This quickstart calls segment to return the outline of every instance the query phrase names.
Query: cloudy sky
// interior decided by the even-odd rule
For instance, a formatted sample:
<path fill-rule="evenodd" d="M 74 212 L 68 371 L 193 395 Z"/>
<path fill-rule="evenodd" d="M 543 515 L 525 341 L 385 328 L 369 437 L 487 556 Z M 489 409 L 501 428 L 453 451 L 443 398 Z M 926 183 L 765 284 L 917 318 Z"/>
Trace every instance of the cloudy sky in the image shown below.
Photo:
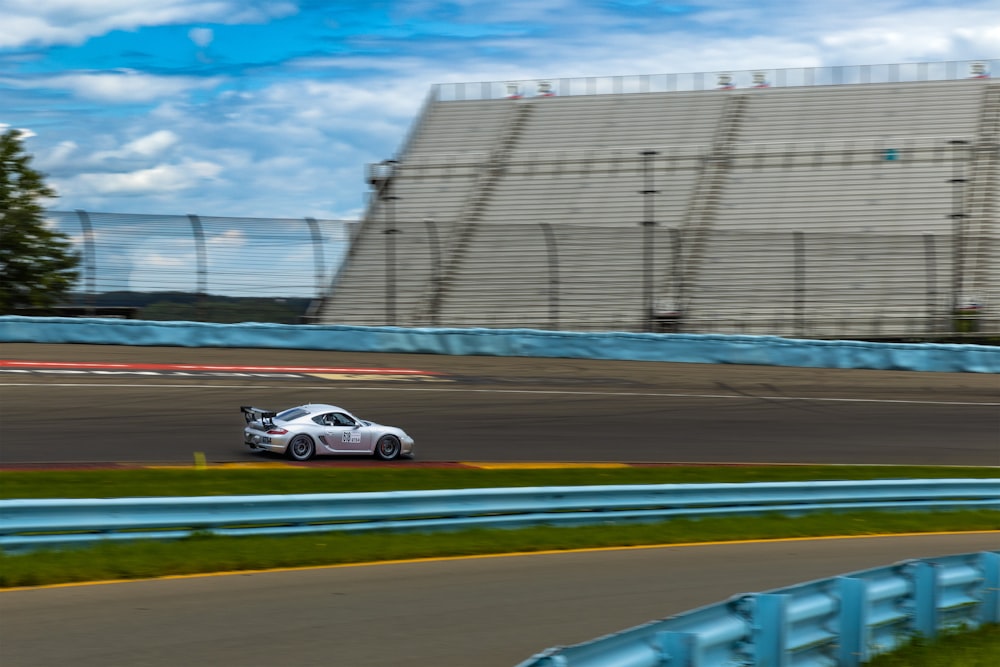
<path fill-rule="evenodd" d="M 26 146 L 60 195 L 52 209 L 216 216 L 358 219 L 365 202 L 364 165 L 393 157 L 433 83 L 445 83 L 961 60 L 1000 57 L 1000 4 L 995 0 L 760 0 L 696 0 L 675 3 L 661 0 L 0 0 L 0 125 L 26 130 Z"/>

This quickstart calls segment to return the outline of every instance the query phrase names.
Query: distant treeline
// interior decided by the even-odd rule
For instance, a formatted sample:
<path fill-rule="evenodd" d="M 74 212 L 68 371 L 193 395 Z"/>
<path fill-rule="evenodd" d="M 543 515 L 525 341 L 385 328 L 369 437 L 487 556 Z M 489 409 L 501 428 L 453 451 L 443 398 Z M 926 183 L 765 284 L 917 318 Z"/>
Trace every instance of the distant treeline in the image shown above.
<path fill-rule="evenodd" d="M 49 309 L 24 309 L 17 312 L 22 315 L 83 317 L 90 315 L 161 321 L 191 321 L 221 323 L 257 322 L 292 324 L 300 323 L 312 300 L 305 298 L 243 297 L 180 292 L 144 292 L 116 291 L 89 295 L 73 294 L 65 304 Z"/>

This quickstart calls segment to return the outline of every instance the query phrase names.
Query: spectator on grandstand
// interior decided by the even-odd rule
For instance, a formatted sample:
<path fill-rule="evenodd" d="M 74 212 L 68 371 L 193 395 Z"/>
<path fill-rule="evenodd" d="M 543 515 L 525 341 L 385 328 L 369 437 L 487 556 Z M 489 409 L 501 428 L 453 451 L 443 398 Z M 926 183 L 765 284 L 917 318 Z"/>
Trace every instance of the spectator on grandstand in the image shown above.
<path fill-rule="evenodd" d="M 543 81 L 538 83 L 538 91 L 537 96 L 542 97 L 548 97 L 555 96 L 555 93 L 552 88 L 551 82 Z"/>
<path fill-rule="evenodd" d="M 523 97 L 520 91 L 519 85 L 516 83 L 507 83 L 507 99 L 520 99 Z"/>
<path fill-rule="evenodd" d="M 762 72 L 756 72 L 753 74 L 752 87 L 757 88 L 766 88 L 770 86 L 769 82 L 766 79 L 766 75 Z"/>
<path fill-rule="evenodd" d="M 657 303 L 653 315 L 653 322 L 655 331 L 661 333 L 676 333 L 680 331 L 680 327 L 683 319 L 683 314 L 678 304 L 672 300 L 664 302 Z"/>
<path fill-rule="evenodd" d="M 972 64 L 970 68 L 971 72 L 971 78 L 978 79 L 986 79 L 990 78 L 990 75 L 986 68 L 985 64 L 981 62 L 977 62 Z"/>
<path fill-rule="evenodd" d="M 732 76 L 727 73 L 718 75 L 718 89 L 723 90 L 729 90 L 735 88 L 735 86 L 732 81 Z"/>

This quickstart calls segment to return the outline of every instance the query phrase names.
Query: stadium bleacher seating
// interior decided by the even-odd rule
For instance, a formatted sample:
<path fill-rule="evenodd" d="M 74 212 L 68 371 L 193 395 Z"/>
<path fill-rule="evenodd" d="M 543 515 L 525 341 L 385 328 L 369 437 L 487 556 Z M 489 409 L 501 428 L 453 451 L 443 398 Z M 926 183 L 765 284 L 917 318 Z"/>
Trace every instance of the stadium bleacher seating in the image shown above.
<path fill-rule="evenodd" d="M 372 200 L 347 257 L 315 320 L 335 324 L 744 333 L 818 337 L 914 337 L 976 330 L 1000 331 L 1000 242 L 996 239 L 1000 192 L 1000 81 L 981 79 L 445 101 L 430 99 L 386 177 L 373 184 Z M 957 307 L 976 321 L 955 323 Z"/>

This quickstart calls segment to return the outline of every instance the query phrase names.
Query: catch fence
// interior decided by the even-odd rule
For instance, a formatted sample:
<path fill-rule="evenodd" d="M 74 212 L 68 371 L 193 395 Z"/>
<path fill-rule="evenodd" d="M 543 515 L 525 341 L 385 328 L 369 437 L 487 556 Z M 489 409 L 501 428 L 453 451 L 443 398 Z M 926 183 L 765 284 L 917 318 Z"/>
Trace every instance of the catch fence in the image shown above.
<path fill-rule="evenodd" d="M 306 218 L 256 218 L 183 215 L 98 213 L 78 211 L 47 211 L 46 218 L 52 227 L 67 235 L 81 257 L 80 276 L 75 299 L 78 305 L 92 305 L 98 295 L 116 292 L 176 292 L 251 297 L 296 298 L 317 298 L 326 289 L 348 246 L 354 221 Z"/>
<path fill-rule="evenodd" d="M 629 292 L 640 298 L 650 272 L 658 290 L 675 295 L 682 306 L 697 302 L 696 316 L 678 320 L 674 311 L 679 303 L 657 300 L 654 325 L 659 332 L 789 335 L 822 338 L 850 330 L 857 337 L 983 334 L 993 330 L 994 320 L 984 318 L 976 303 L 956 315 L 961 277 L 955 272 L 953 234 L 804 231 L 717 231 L 715 242 L 737 253 L 712 259 L 719 271 L 735 260 L 744 272 L 756 265 L 754 284 L 721 279 L 684 287 L 678 230 L 659 226 L 653 230 L 607 225 L 525 223 L 481 228 L 491 250 L 490 273 L 505 274 L 503 298 L 528 303 L 518 319 L 491 310 L 490 304 L 497 296 L 481 283 L 483 315 L 398 309 L 389 313 L 394 300 L 418 283 L 436 284 L 442 279 L 444 228 L 427 219 L 419 224 L 399 224 L 395 235 L 379 240 L 399 246 L 400 271 L 369 276 L 379 296 L 353 309 L 353 315 L 366 317 L 371 325 L 472 327 L 642 331 L 647 326 L 624 300 L 604 296 Z M 211 295 L 302 300 L 318 304 L 327 297 L 358 227 L 355 221 L 218 217 L 49 211 L 46 217 L 55 228 L 68 235 L 81 257 L 80 278 L 71 304 L 85 314 L 98 314 L 86 306 L 128 306 L 124 293 L 178 292 L 200 297 Z M 315 307 L 303 321 L 318 324 L 349 323 L 319 316 Z M 657 249 L 653 263 L 643 265 L 650 244 Z M 858 260 L 849 272 L 850 261 L 834 262 L 832 254 Z M 889 282 L 893 298 L 881 296 Z M 882 308 L 870 307 L 882 297 Z"/>

